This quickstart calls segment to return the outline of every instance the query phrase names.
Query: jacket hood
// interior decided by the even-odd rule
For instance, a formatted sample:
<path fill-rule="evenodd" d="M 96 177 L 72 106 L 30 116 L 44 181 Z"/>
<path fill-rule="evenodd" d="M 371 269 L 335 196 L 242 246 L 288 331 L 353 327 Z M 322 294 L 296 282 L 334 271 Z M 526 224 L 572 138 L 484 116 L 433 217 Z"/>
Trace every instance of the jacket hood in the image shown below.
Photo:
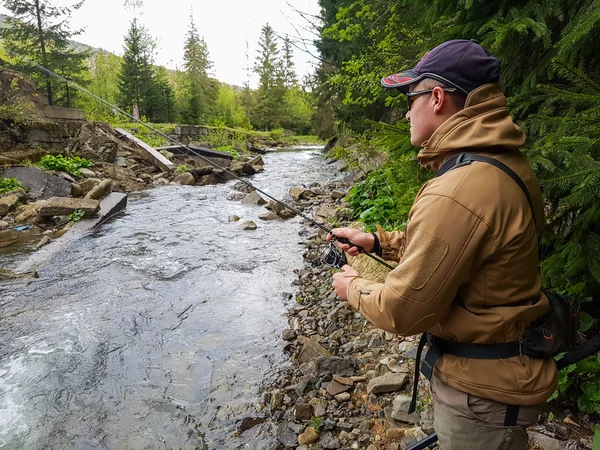
<path fill-rule="evenodd" d="M 437 171 L 447 159 L 458 152 L 470 149 L 484 148 L 488 151 L 501 151 L 518 149 L 524 145 L 526 137 L 525 132 L 514 123 L 508 112 L 507 101 L 499 83 L 493 83 L 484 85 L 472 91 L 468 96 L 465 104 L 465 108 L 453 115 L 436 130 L 429 139 L 422 144 L 422 149 L 418 155 L 419 164 L 433 171 Z"/>

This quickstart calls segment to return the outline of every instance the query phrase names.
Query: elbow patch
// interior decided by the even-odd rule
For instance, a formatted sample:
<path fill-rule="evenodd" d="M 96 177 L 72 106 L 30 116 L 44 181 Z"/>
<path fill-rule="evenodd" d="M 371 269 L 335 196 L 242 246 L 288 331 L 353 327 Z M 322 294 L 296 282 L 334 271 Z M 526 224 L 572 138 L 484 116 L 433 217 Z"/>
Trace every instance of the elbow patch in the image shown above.
<path fill-rule="evenodd" d="M 446 255 L 448 251 L 449 246 L 443 239 L 424 230 L 417 229 L 411 237 L 404 257 L 395 271 L 395 275 L 411 288 L 417 290 L 422 289 L 429 280 Z"/>

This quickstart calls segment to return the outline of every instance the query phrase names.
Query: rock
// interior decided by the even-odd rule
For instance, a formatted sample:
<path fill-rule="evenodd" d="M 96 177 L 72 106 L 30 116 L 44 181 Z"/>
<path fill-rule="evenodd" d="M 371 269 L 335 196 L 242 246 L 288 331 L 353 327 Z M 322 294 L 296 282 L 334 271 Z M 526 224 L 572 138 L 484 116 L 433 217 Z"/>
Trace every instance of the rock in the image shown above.
<path fill-rule="evenodd" d="M 329 356 L 328 351 L 319 344 L 313 340 L 309 338 L 302 336 L 298 336 L 298 342 L 303 345 L 302 349 L 298 355 L 297 360 L 299 364 L 309 362 L 323 356 Z"/>
<path fill-rule="evenodd" d="M 236 215 L 231 215 L 230 217 L 229 215 L 228 222 L 236 222 L 240 220 L 240 217 Z"/>
<path fill-rule="evenodd" d="M 560 450 L 564 448 L 562 441 L 548 436 L 543 434 L 536 431 L 532 431 L 528 433 L 531 441 L 541 449 L 548 450 Z"/>
<path fill-rule="evenodd" d="M 35 245 L 35 249 L 37 250 L 52 241 L 51 240 L 49 236 L 43 236 L 41 240 Z"/>
<path fill-rule="evenodd" d="M 120 156 L 117 156 L 114 161 L 114 163 L 122 167 L 127 167 L 127 163 L 124 157 Z"/>
<path fill-rule="evenodd" d="M 179 174 L 174 178 L 174 182 L 183 185 L 188 185 L 190 186 L 195 184 L 195 180 L 193 175 L 188 172 L 184 172 Z"/>
<path fill-rule="evenodd" d="M 424 432 L 428 435 L 434 433 L 434 411 L 432 405 L 425 405 L 423 409 L 418 413 L 421 418 L 419 423 Z"/>
<path fill-rule="evenodd" d="M 9 195 L 4 197 L 0 198 L 0 217 L 2 217 L 6 215 L 18 202 L 19 201 L 19 197 L 15 195 Z"/>
<path fill-rule="evenodd" d="M 319 375 L 332 374 L 339 374 L 345 376 L 352 376 L 357 368 L 357 362 L 353 358 L 347 359 L 336 357 L 333 358 L 318 358 L 316 361 L 317 370 Z"/>
<path fill-rule="evenodd" d="M 407 395 L 398 395 L 393 400 L 391 416 L 393 419 L 398 420 L 403 422 L 417 424 L 420 420 L 420 413 L 416 411 L 410 414 L 408 412 L 411 400 L 411 396 Z"/>
<path fill-rule="evenodd" d="M 299 421 L 306 421 L 310 420 L 313 414 L 313 407 L 309 404 L 304 403 L 296 405 L 293 411 L 294 418 Z"/>
<path fill-rule="evenodd" d="M 339 375 L 334 375 L 333 378 L 333 380 L 341 384 L 349 386 L 354 386 L 354 382 L 351 378 L 345 377 L 343 377 Z"/>
<path fill-rule="evenodd" d="M 162 186 L 170 184 L 169 180 L 165 178 L 160 178 L 153 181 L 152 184 L 156 186 Z"/>
<path fill-rule="evenodd" d="M 257 225 L 252 221 L 247 221 L 242 224 L 244 230 L 255 230 L 257 229 Z"/>
<path fill-rule="evenodd" d="M 84 196 L 95 187 L 103 181 L 97 178 L 88 178 L 79 183 L 80 188 L 81 187 L 82 191 L 82 195 Z"/>
<path fill-rule="evenodd" d="M 287 208 L 280 203 L 271 200 L 266 204 L 265 208 L 277 214 L 278 214 L 282 211 Z"/>
<path fill-rule="evenodd" d="M 161 172 L 159 173 L 151 176 L 153 181 L 156 180 L 163 178 L 168 178 L 168 174 L 165 172 Z"/>
<path fill-rule="evenodd" d="M 135 172 L 128 168 L 124 168 L 114 164 L 105 163 L 101 163 L 102 169 L 106 178 L 112 178 L 114 189 L 119 191 L 126 192 L 138 191 L 142 190 L 146 187 L 144 183 L 138 181 Z"/>
<path fill-rule="evenodd" d="M 111 192 L 112 188 L 112 180 L 110 179 L 103 180 L 85 195 L 84 199 L 89 200 L 100 200 L 105 197 Z"/>
<path fill-rule="evenodd" d="M 259 219 L 264 221 L 268 221 L 278 219 L 279 217 L 276 213 L 272 211 L 269 211 L 260 215 L 259 214 Z"/>
<path fill-rule="evenodd" d="M 395 392 L 401 389 L 405 386 L 408 381 L 408 375 L 401 373 L 395 373 L 389 372 L 381 376 L 374 378 L 368 383 L 367 388 L 367 393 L 372 394 L 376 394 L 390 392 Z"/>
<path fill-rule="evenodd" d="M 239 192 L 232 192 L 228 194 L 226 198 L 228 200 L 242 200 L 244 197 L 245 199 L 246 194 Z"/>
<path fill-rule="evenodd" d="M 160 153 L 166 158 L 171 161 L 174 157 L 175 156 L 173 153 L 163 149 L 164 150 L 160 150 Z"/>
<path fill-rule="evenodd" d="M 196 184 L 202 186 L 206 185 L 215 184 L 217 181 L 216 175 L 212 174 L 208 175 L 206 175 L 200 176 L 197 180 Z"/>
<path fill-rule="evenodd" d="M 345 384 L 342 384 L 338 382 L 334 379 L 327 386 L 327 393 L 332 396 L 336 396 L 338 394 L 348 391 L 351 387 Z"/>
<path fill-rule="evenodd" d="M 252 428 L 264 422 L 267 419 L 263 416 L 249 416 L 241 419 L 237 424 L 237 428 L 240 433 Z"/>
<path fill-rule="evenodd" d="M 28 191 L 28 197 L 33 200 L 44 199 L 52 197 L 69 197 L 71 194 L 71 183 L 61 178 L 47 173 L 35 167 L 11 167 L 4 172 L 3 177 L 8 178 L 16 178 L 21 182 Z"/>
<path fill-rule="evenodd" d="M 98 200 L 86 199 L 65 198 L 59 197 L 54 197 L 47 200 L 39 209 L 39 215 L 44 216 L 65 216 L 71 214 L 77 210 L 81 210 L 88 214 L 95 214 L 100 208 Z"/>
<path fill-rule="evenodd" d="M 84 195 L 83 190 L 80 185 L 76 183 L 72 183 L 71 186 L 71 193 L 72 197 L 83 197 Z"/>
<path fill-rule="evenodd" d="M 272 394 L 269 404 L 272 411 L 278 410 L 283 405 L 283 401 L 285 396 L 286 395 L 281 392 L 277 391 Z"/>
<path fill-rule="evenodd" d="M 331 193 L 331 197 L 334 199 L 341 199 L 345 197 L 347 195 L 346 192 L 339 190 L 333 190 Z"/>
<path fill-rule="evenodd" d="M 403 357 L 407 359 L 411 359 L 416 360 L 417 350 L 418 350 L 417 347 L 412 347 L 414 348 L 411 348 L 402 354 L 402 358 Z"/>
<path fill-rule="evenodd" d="M 9 227 L 11 225 L 7 222 L 3 221 L 0 220 L 0 229 L 4 229 Z"/>
<path fill-rule="evenodd" d="M 312 398 L 309 403 L 313 408 L 313 415 L 316 417 L 321 417 L 325 415 L 327 410 L 328 403 L 325 399 Z"/>
<path fill-rule="evenodd" d="M 387 430 L 386 429 L 385 435 L 386 439 L 391 440 L 399 439 L 405 436 L 405 429 L 401 428 L 391 428 Z"/>
<path fill-rule="evenodd" d="M 289 427 L 287 423 L 282 423 L 278 426 L 277 435 L 277 439 L 284 447 L 288 447 L 293 448 L 297 447 L 298 442 L 298 438 L 296 434 Z"/>
<path fill-rule="evenodd" d="M 320 435 L 319 444 L 323 449 L 330 450 L 336 450 L 341 448 L 341 444 L 338 438 L 333 435 L 330 431 L 325 431 Z"/>
<path fill-rule="evenodd" d="M 247 161 L 249 165 L 254 166 L 264 166 L 264 162 L 262 156 L 258 155 L 254 157 Z"/>
<path fill-rule="evenodd" d="M 249 193 L 254 191 L 254 188 L 248 184 L 242 181 L 239 181 L 233 185 L 232 188 L 240 192 L 245 193 Z"/>
<path fill-rule="evenodd" d="M 306 189 L 298 187 L 291 187 L 289 191 L 289 195 L 296 201 L 297 201 L 303 198 L 304 194 L 306 191 Z"/>
<path fill-rule="evenodd" d="M 346 431 L 350 431 L 354 429 L 354 426 L 350 423 L 341 421 L 337 423 L 336 427 L 342 430 Z"/>
<path fill-rule="evenodd" d="M 339 402 L 339 403 L 343 403 L 349 401 L 351 397 L 351 394 L 347 392 L 343 392 L 334 396 L 335 400 Z"/>
<path fill-rule="evenodd" d="M 81 168 L 79 169 L 80 175 L 84 178 L 94 178 L 98 175 L 95 172 L 90 169 L 86 168 Z"/>
<path fill-rule="evenodd" d="M 319 436 L 314 427 L 308 427 L 305 432 L 299 435 L 298 438 L 298 443 L 301 445 L 308 445 L 312 444 L 318 440 Z"/>
<path fill-rule="evenodd" d="M 247 194 L 241 202 L 242 204 L 246 204 L 263 205 L 267 203 L 257 192 L 252 192 L 248 194 Z"/>
<path fill-rule="evenodd" d="M 320 206 L 315 213 L 315 217 L 320 217 L 326 219 L 336 216 L 338 212 L 336 207 L 324 206 Z"/>
<path fill-rule="evenodd" d="M 15 219 L 16 223 L 23 224 L 29 224 L 33 223 L 37 220 L 38 214 L 38 210 L 45 201 L 44 200 L 26 205 L 18 214 Z"/>
<path fill-rule="evenodd" d="M 117 156 L 117 152 L 122 148 L 122 143 L 116 136 L 114 129 L 107 124 L 98 122 L 87 122 L 82 125 L 77 142 L 78 144 L 74 150 L 75 155 L 95 161 L 100 161 L 110 163 L 114 161 Z"/>
<path fill-rule="evenodd" d="M 296 339 L 297 334 L 296 333 L 293 329 L 284 329 L 282 333 L 283 339 L 287 341 L 292 341 L 295 339 Z"/>

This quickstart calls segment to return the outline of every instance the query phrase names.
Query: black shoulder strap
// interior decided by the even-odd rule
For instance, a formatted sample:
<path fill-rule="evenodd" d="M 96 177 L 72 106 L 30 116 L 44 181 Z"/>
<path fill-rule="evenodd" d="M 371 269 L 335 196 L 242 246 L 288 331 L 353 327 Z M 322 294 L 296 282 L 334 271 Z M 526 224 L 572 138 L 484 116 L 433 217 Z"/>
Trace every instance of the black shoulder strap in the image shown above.
<path fill-rule="evenodd" d="M 438 177 L 449 171 L 469 164 L 474 161 L 488 163 L 498 168 L 512 178 L 521 189 L 525 195 L 529 204 L 536 229 L 536 233 L 538 230 L 536 216 L 532 201 L 530 195 L 526 186 L 520 177 L 510 168 L 503 163 L 496 159 L 489 157 L 473 153 L 461 153 L 449 159 L 440 169 L 436 175 Z"/>

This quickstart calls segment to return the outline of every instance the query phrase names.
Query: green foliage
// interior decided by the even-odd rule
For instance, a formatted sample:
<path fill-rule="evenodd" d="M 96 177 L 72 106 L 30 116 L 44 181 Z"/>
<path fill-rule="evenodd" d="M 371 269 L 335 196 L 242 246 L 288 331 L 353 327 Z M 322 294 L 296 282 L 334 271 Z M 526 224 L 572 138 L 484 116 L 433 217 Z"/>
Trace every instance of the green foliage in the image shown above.
<path fill-rule="evenodd" d="M 74 46 L 71 39 L 83 30 L 70 30 L 68 23 L 69 18 L 74 10 L 78 10 L 84 2 L 80 2 L 70 7 L 62 6 L 54 6 L 50 0 L 5 0 L 2 5 L 10 11 L 10 15 L 4 16 L 4 23 L 0 31 L 0 37 L 4 47 L 11 58 L 7 61 L 10 67 L 26 73 L 35 79 L 38 84 L 45 87 L 45 92 L 49 104 L 70 107 L 77 105 L 79 93 L 63 82 L 40 70 L 34 64 L 38 64 L 70 80 L 82 85 L 86 84 L 88 71 L 86 60 L 89 56 L 89 50 Z"/>
<path fill-rule="evenodd" d="M 78 176 L 80 175 L 79 170 L 81 168 L 89 168 L 93 166 L 93 162 L 84 158 L 78 157 L 65 157 L 62 155 L 46 155 L 36 164 L 41 168 L 47 170 L 52 170 L 66 172 Z"/>
<path fill-rule="evenodd" d="M 224 146 L 218 147 L 214 150 L 222 151 L 228 153 L 232 155 L 234 159 L 238 159 L 239 155 L 238 151 L 234 149 L 231 145 L 228 145 Z"/>
<path fill-rule="evenodd" d="M 312 416 L 310 421 L 311 425 L 315 430 L 318 433 L 320 433 L 322 429 L 323 425 L 321 418 L 316 416 Z"/>
<path fill-rule="evenodd" d="M 0 177 L 0 195 L 19 189 L 23 186 L 21 182 L 20 182 L 15 178 L 8 178 Z"/>
<path fill-rule="evenodd" d="M 186 172 L 187 170 L 187 166 L 185 165 L 179 165 L 175 168 L 174 172 L 177 174 L 180 174 Z"/>
<path fill-rule="evenodd" d="M 80 209 L 78 209 L 69 215 L 69 220 L 72 222 L 78 222 L 85 216 L 85 212 L 82 210 Z"/>
<path fill-rule="evenodd" d="M 558 377 L 558 389 L 548 401 L 556 400 L 560 395 L 576 402 L 581 412 L 587 413 L 600 414 L 600 356 L 593 356 L 585 359 L 560 371 Z"/>

